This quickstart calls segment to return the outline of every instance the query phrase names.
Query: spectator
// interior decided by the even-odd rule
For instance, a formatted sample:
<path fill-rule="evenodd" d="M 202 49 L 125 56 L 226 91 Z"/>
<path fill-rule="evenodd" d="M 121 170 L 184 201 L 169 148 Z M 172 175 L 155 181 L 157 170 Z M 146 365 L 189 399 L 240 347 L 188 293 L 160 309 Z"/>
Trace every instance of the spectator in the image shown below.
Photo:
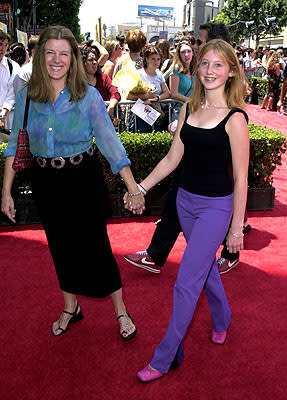
<path fill-rule="evenodd" d="M 127 48 L 126 40 L 124 35 L 118 35 L 117 34 L 116 39 L 120 44 L 122 51 L 123 54 L 128 51 L 128 46 Z"/>
<path fill-rule="evenodd" d="M 0 30 L 0 83 L 1 81 L 0 90 L 0 130 L 6 129 L 5 130 L 8 134 L 12 126 L 13 115 L 12 111 L 15 103 L 15 94 L 13 86 L 14 79 L 20 67 L 16 62 L 7 58 L 6 55 L 8 48 L 8 40 L 10 40 L 10 36 L 6 33 Z M 1 136 L 1 140 L 8 140 L 8 136 L 4 132 Z"/>
<path fill-rule="evenodd" d="M 170 94 L 172 99 L 176 100 L 172 106 L 172 111 L 171 122 L 178 119 L 178 116 L 183 103 L 188 100 L 192 90 L 193 72 L 195 62 L 193 46 L 191 41 L 184 41 L 180 41 L 177 47 L 174 58 L 173 71 L 170 76 L 170 80 L 169 84 L 170 90 Z"/>
<path fill-rule="evenodd" d="M 13 85 L 14 85 L 15 94 L 17 95 L 18 92 L 28 84 L 32 71 L 32 62 L 36 45 L 37 45 L 38 40 L 38 36 L 33 36 L 29 39 L 28 44 L 28 48 L 29 58 L 30 56 L 29 62 L 24 65 L 18 72 L 18 73 L 15 78 Z"/>
<path fill-rule="evenodd" d="M 152 130 L 159 131 L 168 128 L 163 126 L 164 113 L 159 102 L 160 101 L 169 98 L 169 90 L 165 82 L 163 75 L 160 71 L 159 68 L 161 61 L 161 54 L 159 49 L 155 45 L 149 44 L 144 47 L 142 52 L 143 62 L 143 68 L 138 71 L 143 82 L 148 82 L 151 86 L 152 90 L 143 95 L 137 95 L 130 93 L 127 98 L 130 100 L 136 100 L 140 98 L 144 100 L 144 104 L 148 104 L 157 110 L 161 115 L 155 123 Z M 137 132 L 149 132 L 152 127 L 139 117 L 137 117 Z M 135 131 L 133 120 L 134 120 L 134 115 L 132 115 L 129 129 L 130 133 Z"/>
<path fill-rule="evenodd" d="M 104 101 L 110 101 L 107 110 L 112 120 L 114 119 L 114 111 L 116 106 L 121 98 L 120 94 L 115 86 L 112 85 L 112 82 L 109 76 L 101 71 L 98 61 L 100 57 L 100 53 L 97 47 L 84 47 L 81 51 L 83 61 L 89 84 L 97 89 L 100 93 Z"/>
<path fill-rule="evenodd" d="M 162 68 L 167 70 L 168 64 L 173 57 L 172 56 L 170 53 L 170 43 L 168 40 L 164 39 L 159 39 L 155 44 L 155 45 L 159 50 L 161 54 L 161 60 L 159 69 L 162 70 Z"/>
<path fill-rule="evenodd" d="M 254 61 L 255 53 L 253 49 L 249 48 L 247 51 L 247 53 L 244 58 L 243 61 L 243 67 L 245 75 L 245 76 L 248 81 L 249 82 L 253 73 L 255 70 Z"/>
<path fill-rule="evenodd" d="M 123 54 L 117 62 L 114 71 L 113 78 L 118 71 L 124 68 L 132 68 L 141 69 L 143 65 L 142 62 L 141 52 L 143 48 L 147 42 L 147 38 L 141 30 L 135 29 L 137 30 L 131 30 L 127 33 L 126 40 L 129 49 L 129 53 Z"/>
<path fill-rule="evenodd" d="M 122 49 L 119 42 L 114 40 L 110 40 L 112 41 L 107 41 L 105 44 L 105 48 L 108 52 L 109 53 L 109 57 L 108 59 L 102 68 L 102 71 L 112 79 L 115 66 L 118 59 L 122 54 Z"/>
<path fill-rule="evenodd" d="M 267 111 L 272 111 L 272 107 L 274 99 L 278 98 L 279 94 L 280 78 L 281 74 L 280 65 L 280 55 L 278 52 L 274 52 L 270 58 L 267 66 L 267 70 L 266 73 L 269 78 L 268 81 L 268 91 L 263 100 L 263 104 L 262 104 L 261 108 L 264 109 L 267 103 Z"/>
<path fill-rule="evenodd" d="M 100 55 L 98 61 L 99 67 L 102 68 L 109 57 L 109 53 L 108 52 L 99 42 L 91 40 L 88 41 L 84 42 L 83 43 L 81 47 L 81 48 L 85 48 L 85 47 L 89 48 L 93 48 L 98 50 Z"/>
<path fill-rule="evenodd" d="M 29 55 L 25 48 L 25 46 L 21 43 L 13 43 L 10 48 L 8 56 L 10 59 L 18 63 L 19 66 L 21 67 L 29 62 Z"/>
<path fill-rule="evenodd" d="M 262 65 L 265 69 L 266 70 L 267 68 L 268 60 L 270 56 L 270 51 L 269 47 L 264 47 L 263 50 Z"/>

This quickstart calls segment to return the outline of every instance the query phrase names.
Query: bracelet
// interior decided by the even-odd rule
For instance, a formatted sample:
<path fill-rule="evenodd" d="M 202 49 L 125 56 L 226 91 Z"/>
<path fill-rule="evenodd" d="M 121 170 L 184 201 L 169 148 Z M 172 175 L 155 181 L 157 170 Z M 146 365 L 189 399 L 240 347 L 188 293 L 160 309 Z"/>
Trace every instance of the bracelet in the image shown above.
<path fill-rule="evenodd" d="M 141 193 L 143 193 L 145 196 L 147 194 L 147 190 L 139 183 L 137 185 Z"/>
<path fill-rule="evenodd" d="M 128 193 L 128 197 L 132 197 L 141 195 L 142 193 L 140 190 L 139 192 L 133 193 Z"/>
<path fill-rule="evenodd" d="M 236 234 L 234 233 L 230 230 L 229 229 L 230 234 L 236 238 L 243 238 L 244 236 L 243 232 L 242 234 Z"/>

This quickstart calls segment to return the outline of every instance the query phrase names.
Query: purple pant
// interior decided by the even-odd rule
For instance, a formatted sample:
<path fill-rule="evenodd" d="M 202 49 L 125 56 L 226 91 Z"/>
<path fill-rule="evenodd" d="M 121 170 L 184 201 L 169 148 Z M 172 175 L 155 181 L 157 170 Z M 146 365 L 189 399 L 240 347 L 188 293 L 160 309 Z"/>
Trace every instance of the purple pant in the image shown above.
<path fill-rule="evenodd" d="M 216 253 L 224 238 L 228 229 L 233 210 L 233 194 L 223 197 L 210 197 L 193 194 L 179 187 L 177 198 L 177 209 L 180 222 L 187 244 L 179 269 L 174 289 L 174 295 L 173 310 L 167 331 L 162 341 L 157 347 L 153 358 L 151 362 L 151 366 L 163 373 L 167 373 L 192 319 L 196 304 L 203 287 L 206 293 L 211 313 L 213 329 L 218 332 L 226 331 L 230 323 L 231 313 L 219 273 L 216 258 Z"/>

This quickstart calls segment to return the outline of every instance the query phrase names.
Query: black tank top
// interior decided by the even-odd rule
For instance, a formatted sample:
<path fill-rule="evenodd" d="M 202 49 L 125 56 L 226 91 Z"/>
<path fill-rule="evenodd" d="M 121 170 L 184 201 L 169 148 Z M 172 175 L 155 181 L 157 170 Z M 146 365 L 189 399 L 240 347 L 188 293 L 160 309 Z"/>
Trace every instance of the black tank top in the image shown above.
<path fill-rule="evenodd" d="M 180 137 L 184 145 L 184 155 L 182 161 L 183 167 L 179 181 L 179 186 L 184 189 L 192 193 L 212 197 L 218 197 L 230 195 L 233 191 L 232 178 L 232 158 L 229 137 L 225 130 L 225 126 L 230 117 L 237 112 L 243 113 L 248 123 L 248 115 L 242 110 L 237 108 L 230 111 L 226 117 L 214 128 L 201 128 L 192 126 L 187 123 L 188 112 L 184 123 L 180 133 Z"/>

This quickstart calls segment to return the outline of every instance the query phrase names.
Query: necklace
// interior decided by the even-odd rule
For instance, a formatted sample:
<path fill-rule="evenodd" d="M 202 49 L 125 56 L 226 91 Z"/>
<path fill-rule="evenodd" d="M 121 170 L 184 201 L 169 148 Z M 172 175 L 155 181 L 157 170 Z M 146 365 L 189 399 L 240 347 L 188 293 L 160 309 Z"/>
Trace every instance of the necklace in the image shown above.
<path fill-rule="evenodd" d="M 200 103 L 201 109 L 209 109 L 216 108 L 214 109 L 224 108 L 228 108 L 227 105 L 221 103 L 217 104 L 210 104 L 204 103 L 203 101 Z"/>

